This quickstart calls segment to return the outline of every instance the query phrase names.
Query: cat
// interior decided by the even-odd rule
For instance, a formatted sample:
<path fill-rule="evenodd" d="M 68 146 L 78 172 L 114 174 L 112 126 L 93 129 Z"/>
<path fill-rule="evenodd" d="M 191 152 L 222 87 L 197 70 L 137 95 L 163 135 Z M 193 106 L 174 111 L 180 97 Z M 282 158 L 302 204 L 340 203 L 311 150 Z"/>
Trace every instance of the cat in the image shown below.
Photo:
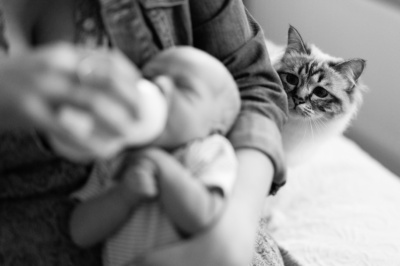
<path fill-rule="evenodd" d="M 294 27 L 290 26 L 288 32 L 288 41 L 285 47 L 279 46 L 268 40 L 265 40 L 272 65 L 278 73 L 287 96 L 288 102 L 288 120 L 282 131 L 283 144 L 289 170 L 312 161 L 312 159 L 332 137 L 342 134 L 356 115 L 362 103 L 363 94 L 366 89 L 360 79 L 366 65 L 366 61 L 358 58 L 346 60 L 328 55 L 315 46 L 304 42 L 300 34 Z M 278 215 L 281 211 L 271 213 L 272 202 L 268 201 L 264 207 L 264 215 L 270 219 L 268 227 L 273 228 L 280 225 L 286 218 Z M 277 244 L 285 266 L 298 266 L 302 265 L 287 251 L 278 244 Z"/>
<path fill-rule="evenodd" d="M 280 47 L 266 39 L 266 43 L 272 64 L 279 75 L 288 99 L 288 121 L 283 129 L 282 135 L 284 149 L 289 167 L 298 165 L 308 161 L 332 137 L 343 133 L 361 106 L 363 93 L 366 88 L 359 79 L 365 68 L 366 61 L 358 58 L 346 60 L 328 55 L 315 46 L 304 42 L 300 34 L 294 27 L 289 26 L 287 47 Z"/>

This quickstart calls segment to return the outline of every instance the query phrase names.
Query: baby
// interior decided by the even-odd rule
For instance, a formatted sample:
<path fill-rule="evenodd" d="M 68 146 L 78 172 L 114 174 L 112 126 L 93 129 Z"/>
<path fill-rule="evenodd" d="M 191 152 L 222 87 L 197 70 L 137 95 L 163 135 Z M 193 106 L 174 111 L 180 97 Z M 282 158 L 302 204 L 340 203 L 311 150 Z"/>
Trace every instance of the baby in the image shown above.
<path fill-rule="evenodd" d="M 70 224 L 72 238 L 77 245 L 84 247 L 90 246 L 106 240 L 103 253 L 105 265 L 123 265 L 156 248 L 196 234 L 208 227 L 220 214 L 227 196 L 229 196 L 236 178 L 236 159 L 234 151 L 228 140 L 223 137 L 233 124 L 240 108 L 240 101 L 236 83 L 224 65 L 210 55 L 190 47 L 175 47 L 160 53 L 142 69 L 144 77 L 150 80 L 160 88 L 164 96 L 167 109 L 167 116 L 164 130 L 147 148 L 129 150 L 108 162 L 97 164 L 87 184 L 72 196 L 81 201 L 73 212 Z"/>

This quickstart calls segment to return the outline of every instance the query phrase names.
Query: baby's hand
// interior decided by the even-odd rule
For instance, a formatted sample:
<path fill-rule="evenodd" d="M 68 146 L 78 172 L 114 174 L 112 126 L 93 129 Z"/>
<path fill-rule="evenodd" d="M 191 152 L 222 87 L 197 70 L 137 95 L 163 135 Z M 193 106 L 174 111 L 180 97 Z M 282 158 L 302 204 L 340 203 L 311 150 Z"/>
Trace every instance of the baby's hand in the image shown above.
<path fill-rule="evenodd" d="M 124 193 L 123 197 L 130 202 L 135 202 L 139 200 L 155 198 L 158 194 L 158 188 L 155 176 L 157 171 L 157 167 L 154 161 L 145 156 L 144 157 L 142 152 L 135 152 L 127 156 L 124 161 L 122 167 L 118 172 L 116 178 L 124 188 Z"/>

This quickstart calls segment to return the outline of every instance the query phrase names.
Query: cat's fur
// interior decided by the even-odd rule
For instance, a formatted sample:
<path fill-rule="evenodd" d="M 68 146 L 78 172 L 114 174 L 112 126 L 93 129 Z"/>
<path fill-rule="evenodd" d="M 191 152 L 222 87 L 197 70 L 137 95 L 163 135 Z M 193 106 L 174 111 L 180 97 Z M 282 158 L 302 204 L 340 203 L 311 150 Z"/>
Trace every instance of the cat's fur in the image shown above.
<path fill-rule="evenodd" d="M 362 102 L 362 94 L 364 88 L 359 79 L 365 67 L 365 59 L 354 59 L 346 60 L 334 57 L 324 53 L 314 45 L 310 45 L 304 42 L 298 31 L 294 27 L 290 26 L 288 34 L 288 42 L 286 47 L 280 47 L 266 40 L 272 64 L 279 74 L 289 101 L 289 119 L 283 130 L 283 142 L 289 166 L 293 166 L 307 161 L 333 136 L 343 133 L 358 110 Z"/>

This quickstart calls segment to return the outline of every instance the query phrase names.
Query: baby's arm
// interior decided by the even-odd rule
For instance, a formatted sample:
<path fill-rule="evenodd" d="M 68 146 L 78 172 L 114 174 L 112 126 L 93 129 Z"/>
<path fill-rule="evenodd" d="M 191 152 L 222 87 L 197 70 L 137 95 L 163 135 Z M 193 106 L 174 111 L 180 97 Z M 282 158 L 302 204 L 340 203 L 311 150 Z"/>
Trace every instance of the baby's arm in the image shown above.
<path fill-rule="evenodd" d="M 224 204 L 223 194 L 220 190 L 207 188 L 200 180 L 196 178 L 179 162 L 171 155 L 164 151 L 159 149 L 151 149 L 146 152 L 145 157 L 149 158 L 156 165 L 156 174 L 159 187 L 159 191 L 160 201 L 164 208 L 168 216 L 181 232 L 190 235 L 194 234 L 200 231 L 210 225 L 221 211 Z"/>
<path fill-rule="evenodd" d="M 126 169 L 122 169 L 123 175 L 118 183 L 102 194 L 88 200 L 84 201 L 77 206 L 73 212 L 70 224 L 71 235 L 74 242 L 81 247 L 87 247 L 99 243 L 119 229 L 122 225 L 130 216 L 135 207 L 144 200 L 154 197 L 157 193 L 156 185 L 153 175 L 145 173 L 153 173 L 152 164 L 148 164 L 146 160 L 135 161 L 135 164 Z"/>

